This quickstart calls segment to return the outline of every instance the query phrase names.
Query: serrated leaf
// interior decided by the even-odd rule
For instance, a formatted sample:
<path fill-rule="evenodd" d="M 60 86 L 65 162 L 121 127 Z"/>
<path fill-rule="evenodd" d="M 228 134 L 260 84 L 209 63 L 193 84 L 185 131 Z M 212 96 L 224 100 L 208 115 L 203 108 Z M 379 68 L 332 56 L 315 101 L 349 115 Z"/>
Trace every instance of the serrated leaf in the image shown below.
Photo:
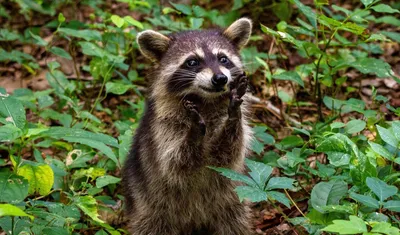
<path fill-rule="evenodd" d="M 304 83 L 298 73 L 294 71 L 287 71 L 282 73 L 273 75 L 272 78 L 280 80 L 285 80 L 292 81 L 303 87 L 304 87 Z"/>
<path fill-rule="evenodd" d="M 92 196 L 76 196 L 74 199 L 75 204 L 87 215 L 92 219 L 97 222 L 99 223 L 103 223 L 105 222 L 98 218 L 99 214 L 98 215 L 97 202 Z"/>
<path fill-rule="evenodd" d="M 268 191 L 267 194 L 268 197 L 281 203 L 286 206 L 286 207 L 291 208 L 290 204 L 290 200 L 286 197 L 286 195 L 280 192 L 274 191 Z"/>
<path fill-rule="evenodd" d="M 378 125 L 376 126 L 380 136 L 385 142 L 397 148 L 399 145 L 399 141 L 394 135 L 393 131 L 389 129 L 384 128 Z"/>
<path fill-rule="evenodd" d="M 366 122 L 358 119 L 354 119 L 354 120 L 349 121 L 346 125 L 344 129 L 348 134 L 353 134 L 363 131 L 366 126 Z"/>
<path fill-rule="evenodd" d="M 255 182 L 256 182 L 260 189 L 264 189 L 267 181 L 272 172 L 273 168 L 263 163 L 258 162 L 250 160 L 251 159 L 245 159 L 246 164 L 247 166 L 250 170 L 249 174 Z"/>
<path fill-rule="evenodd" d="M 323 207 L 329 205 L 338 205 L 340 200 L 341 199 L 345 196 L 348 190 L 347 185 L 344 181 L 332 181 L 328 182 L 321 182 L 314 186 L 312 190 L 311 197 L 311 203 L 312 207 L 322 213 L 324 213 Z"/>
<path fill-rule="evenodd" d="M 242 182 L 250 186 L 257 187 L 257 185 L 252 179 L 245 175 L 239 173 L 230 169 L 225 168 L 209 167 L 209 168 L 214 170 L 218 172 L 222 175 L 234 181 L 237 181 Z"/>
<path fill-rule="evenodd" d="M 106 175 L 104 176 L 98 177 L 96 180 L 96 187 L 101 188 L 110 184 L 115 184 L 121 181 L 121 178 L 113 177 L 115 176 Z"/>
<path fill-rule="evenodd" d="M 379 203 L 377 200 L 369 196 L 357 194 L 352 192 L 351 194 L 350 192 L 350 197 L 359 202 L 369 207 L 373 208 L 378 209 L 380 208 Z"/>
<path fill-rule="evenodd" d="M 119 28 L 120 28 L 124 25 L 125 21 L 124 19 L 117 15 L 112 15 L 110 18 L 113 23 Z"/>
<path fill-rule="evenodd" d="M 34 218 L 33 216 L 26 213 L 24 211 L 17 207 L 13 205 L 9 204 L 0 204 L 0 217 L 7 216 L 26 216 L 33 220 Z"/>
<path fill-rule="evenodd" d="M 367 185 L 375 195 L 379 198 L 380 202 L 382 202 L 388 198 L 396 194 L 398 191 L 397 187 L 386 184 L 385 182 L 377 178 L 367 177 L 366 182 Z"/>
<path fill-rule="evenodd" d="M 0 90 L 0 117 L 2 117 L 9 123 L 20 129 L 24 129 L 26 121 L 25 109 L 24 108 L 22 103 L 18 100 L 6 93 L 2 93 Z"/>
<path fill-rule="evenodd" d="M 386 4 L 380 4 L 376 5 L 370 8 L 377 12 L 384 13 L 400 13 L 400 11 L 396 9 L 394 9 L 390 6 Z"/>
<path fill-rule="evenodd" d="M 63 49 L 58 47 L 53 46 L 55 47 L 51 47 L 49 51 L 53 53 L 54 54 L 67 59 L 71 60 L 73 58 L 69 55 L 70 54 Z"/>
<path fill-rule="evenodd" d="M 284 177 L 272 177 L 268 182 L 266 188 L 266 190 L 279 189 L 291 189 L 293 188 L 293 184 L 295 181 L 295 180 L 290 178 Z"/>
<path fill-rule="evenodd" d="M 33 194 L 35 192 L 39 193 L 41 195 L 47 195 L 50 191 L 53 185 L 54 181 L 54 174 L 52 168 L 48 165 L 43 164 L 33 165 L 27 164 L 20 167 L 18 169 L 17 174 L 24 177 L 24 178 L 28 180 L 29 184 L 29 194 Z"/>
<path fill-rule="evenodd" d="M 235 188 L 235 192 L 236 192 L 239 198 L 240 202 L 241 202 L 245 199 L 247 199 L 251 201 L 252 202 L 257 202 L 266 201 L 267 199 L 267 193 L 263 191 L 258 188 L 247 186 L 239 186 Z"/>
<path fill-rule="evenodd" d="M 335 232 L 341 234 L 357 234 L 361 233 L 368 232 L 366 224 L 364 221 L 356 216 L 350 215 L 352 216 L 349 216 L 350 221 L 344 220 L 333 220 L 333 224 L 326 227 L 321 230 L 325 231 L 330 232 Z"/>
<path fill-rule="evenodd" d="M 384 203 L 384 208 L 389 210 L 392 211 L 396 212 L 400 212 L 400 200 L 391 200 Z"/>
<path fill-rule="evenodd" d="M 24 177 L 13 174 L 4 173 L 0 173 L 0 202 L 13 203 L 17 203 L 22 201 L 28 196 L 28 192 L 29 186 L 28 182 Z"/>
<path fill-rule="evenodd" d="M 394 159 L 394 156 L 385 148 L 381 145 L 370 141 L 368 141 L 369 145 L 371 146 L 372 150 L 381 156 L 391 161 L 395 160 Z"/>

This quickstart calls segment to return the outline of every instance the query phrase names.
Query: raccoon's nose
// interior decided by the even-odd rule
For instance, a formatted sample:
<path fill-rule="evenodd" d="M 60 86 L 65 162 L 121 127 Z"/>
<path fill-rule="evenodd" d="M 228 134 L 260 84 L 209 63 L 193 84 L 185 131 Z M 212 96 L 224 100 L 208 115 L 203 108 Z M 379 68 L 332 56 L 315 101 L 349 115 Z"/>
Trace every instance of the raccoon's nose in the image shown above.
<path fill-rule="evenodd" d="M 227 83 L 228 79 L 226 75 L 222 74 L 217 74 L 213 76 L 212 80 L 212 84 L 216 87 L 222 87 Z"/>

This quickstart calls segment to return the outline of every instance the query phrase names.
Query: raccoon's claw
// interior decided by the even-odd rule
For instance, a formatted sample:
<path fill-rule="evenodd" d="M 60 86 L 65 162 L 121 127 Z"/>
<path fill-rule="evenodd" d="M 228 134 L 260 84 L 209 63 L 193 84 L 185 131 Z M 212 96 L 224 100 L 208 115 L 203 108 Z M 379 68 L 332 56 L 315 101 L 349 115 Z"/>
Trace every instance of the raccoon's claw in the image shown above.
<path fill-rule="evenodd" d="M 248 83 L 248 79 L 244 71 L 243 74 L 238 77 L 234 82 L 230 84 L 231 95 L 233 95 L 234 90 L 236 94 L 239 98 L 240 98 L 245 94 L 247 89 Z"/>
<path fill-rule="evenodd" d="M 189 100 L 184 100 L 183 104 L 186 110 L 188 111 L 193 123 L 197 123 L 200 130 L 201 135 L 205 135 L 206 129 L 205 121 L 198 111 L 197 105 L 193 102 Z"/>
<path fill-rule="evenodd" d="M 241 114 L 240 105 L 241 105 L 243 101 L 240 97 L 244 95 L 239 96 L 238 91 L 237 89 L 233 89 L 232 91 L 231 89 L 231 94 L 230 101 L 229 105 L 228 110 L 229 119 L 232 120 L 240 119 L 241 118 Z"/>

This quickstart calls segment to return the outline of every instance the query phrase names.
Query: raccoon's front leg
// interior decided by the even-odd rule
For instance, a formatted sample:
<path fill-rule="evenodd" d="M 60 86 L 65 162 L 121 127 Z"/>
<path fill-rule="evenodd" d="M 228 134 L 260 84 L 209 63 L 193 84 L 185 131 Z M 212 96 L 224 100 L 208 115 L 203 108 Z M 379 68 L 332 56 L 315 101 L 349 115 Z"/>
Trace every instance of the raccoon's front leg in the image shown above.
<path fill-rule="evenodd" d="M 216 158 L 214 164 L 214 165 L 219 166 L 228 167 L 232 165 L 232 163 L 236 162 L 237 158 L 241 154 L 243 147 L 243 125 L 241 105 L 243 101 L 242 98 L 246 91 L 248 83 L 248 79 L 244 73 L 231 85 L 231 89 L 230 102 L 228 108 L 228 118 L 225 123 L 221 131 L 217 137 L 211 143 L 213 146 L 210 155 Z"/>
<path fill-rule="evenodd" d="M 189 113 L 191 119 L 191 123 L 190 130 L 188 136 L 189 139 L 191 139 L 190 141 L 198 142 L 200 141 L 201 142 L 204 136 L 206 131 L 206 127 L 205 122 L 203 118 L 200 114 L 197 109 L 197 106 L 192 101 L 188 100 L 183 100 L 183 104 L 185 108 Z"/>

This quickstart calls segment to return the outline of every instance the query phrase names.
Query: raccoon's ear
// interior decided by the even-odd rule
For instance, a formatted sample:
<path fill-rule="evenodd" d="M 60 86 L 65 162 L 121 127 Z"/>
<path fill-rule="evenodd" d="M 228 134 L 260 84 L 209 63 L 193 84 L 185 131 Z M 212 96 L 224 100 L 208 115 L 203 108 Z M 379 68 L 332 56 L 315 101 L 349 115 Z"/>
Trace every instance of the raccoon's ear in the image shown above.
<path fill-rule="evenodd" d="M 137 41 L 140 50 L 143 55 L 151 60 L 155 61 L 159 61 L 164 53 L 166 52 L 168 48 L 170 43 L 170 39 L 166 36 L 162 34 L 152 30 L 146 30 L 142 32 L 140 32 L 137 36 Z"/>
<path fill-rule="evenodd" d="M 246 45 L 250 37 L 252 29 L 252 22 L 250 19 L 246 18 L 240 18 L 230 25 L 223 33 L 223 35 L 229 39 L 238 49 L 240 49 Z"/>

